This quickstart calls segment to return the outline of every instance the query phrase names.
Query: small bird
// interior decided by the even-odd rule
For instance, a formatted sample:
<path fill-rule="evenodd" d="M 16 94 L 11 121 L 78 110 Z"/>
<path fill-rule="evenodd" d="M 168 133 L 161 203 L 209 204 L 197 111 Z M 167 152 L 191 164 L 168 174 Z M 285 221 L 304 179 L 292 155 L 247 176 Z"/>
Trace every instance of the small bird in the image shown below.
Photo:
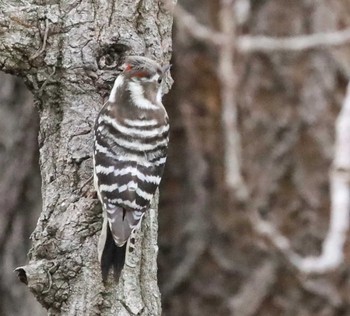
<path fill-rule="evenodd" d="M 123 72 L 116 78 L 108 100 L 103 107 L 97 117 L 94 129 L 94 151 L 93 155 L 94 175 L 94 185 L 103 210 L 103 224 L 98 247 L 98 252 L 103 282 L 108 278 L 109 270 L 113 267 L 115 279 L 118 280 L 126 259 L 126 252 L 132 251 L 135 240 L 133 234 L 140 225 L 142 217 L 149 207 L 161 180 L 166 160 L 169 137 L 169 130 L 168 115 L 161 101 L 162 93 L 162 81 L 170 66 L 161 67 L 158 63 L 149 58 L 138 56 L 128 56 L 121 68 Z"/>

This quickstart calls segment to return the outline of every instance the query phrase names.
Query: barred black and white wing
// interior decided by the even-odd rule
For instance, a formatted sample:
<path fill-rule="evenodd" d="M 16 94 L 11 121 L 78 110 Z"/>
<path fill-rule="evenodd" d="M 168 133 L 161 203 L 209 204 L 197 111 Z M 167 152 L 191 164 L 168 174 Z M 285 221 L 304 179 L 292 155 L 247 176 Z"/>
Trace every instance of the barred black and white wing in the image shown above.
<path fill-rule="evenodd" d="M 139 223 L 144 213 L 148 209 L 161 180 L 166 160 L 169 128 L 167 114 L 162 106 L 152 109 L 139 111 L 137 107 L 127 103 L 131 100 L 120 98 L 113 103 L 109 102 L 102 109 L 96 121 L 95 128 L 94 151 L 94 180 L 96 189 L 104 211 L 104 223 L 99 246 L 99 257 L 101 264 L 103 279 L 107 277 L 109 269 L 113 266 L 116 274 L 118 276 L 124 264 L 126 242 Z"/>

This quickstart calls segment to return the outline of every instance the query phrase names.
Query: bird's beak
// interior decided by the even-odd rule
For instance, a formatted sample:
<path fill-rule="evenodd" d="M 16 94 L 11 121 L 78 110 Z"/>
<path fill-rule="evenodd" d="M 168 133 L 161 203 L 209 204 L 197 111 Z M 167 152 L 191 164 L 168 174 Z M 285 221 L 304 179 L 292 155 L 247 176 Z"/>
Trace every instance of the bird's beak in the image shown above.
<path fill-rule="evenodd" d="M 169 65 L 166 65 L 162 67 L 162 71 L 163 75 L 168 71 L 169 71 L 172 65 L 171 64 L 167 64 Z"/>

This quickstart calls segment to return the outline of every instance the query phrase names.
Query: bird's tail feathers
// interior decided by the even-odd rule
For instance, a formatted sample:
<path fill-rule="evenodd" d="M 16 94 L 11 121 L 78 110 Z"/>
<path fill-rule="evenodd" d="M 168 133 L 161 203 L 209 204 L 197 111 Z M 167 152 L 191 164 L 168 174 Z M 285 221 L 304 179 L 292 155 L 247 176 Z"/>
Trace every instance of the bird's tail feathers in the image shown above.
<path fill-rule="evenodd" d="M 101 264 L 102 278 L 104 282 L 107 280 L 108 275 L 111 268 L 113 268 L 115 281 L 118 281 L 125 262 L 125 254 L 127 245 L 126 242 L 123 246 L 119 247 L 114 242 L 112 234 L 108 224 L 106 228 L 107 230 L 107 234 L 104 248 L 102 253 L 101 260 Z"/>
<path fill-rule="evenodd" d="M 131 255 L 135 249 L 136 233 L 139 229 L 143 218 L 144 212 L 126 212 L 121 208 L 115 208 L 117 209 L 104 214 L 104 221 L 99 244 L 99 257 L 101 265 L 102 277 L 104 282 L 106 281 L 111 267 L 114 271 L 114 278 L 118 281 L 122 270 L 125 264 L 131 267 L 135 267 L 137 265 L 133 261 Z"/>

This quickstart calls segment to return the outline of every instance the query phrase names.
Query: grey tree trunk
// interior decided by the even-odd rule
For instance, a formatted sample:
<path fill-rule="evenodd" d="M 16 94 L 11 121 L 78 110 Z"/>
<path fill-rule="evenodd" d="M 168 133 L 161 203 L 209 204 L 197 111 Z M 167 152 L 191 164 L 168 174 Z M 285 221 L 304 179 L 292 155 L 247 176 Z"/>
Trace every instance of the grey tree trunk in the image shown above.
<path fill-rule="evenodd" d="M 106 97 L 116 76 L 116 64 L 126 53 L 152 56 L 159 61 L 169 61 L 171 52 L 171 34 L 172 16 L 158 0 L 77 1 L 70 0 L 60 1 L 14 1 L 0 1 L 0 70 L 23 76 L 34 95 L 40 118 L 40 129 L 39 140 L 42 187 L 43 209 L 36 228 L 32 236 L 33 245 L 31 250 L 29 263 L 18 270 L 20 279 L 26 283 L 41 304 L 48 309 L 50 315 L 161 315 L 160 295 L 157 284 L 157 200 L 143 222 L 142 231 L 137 241 L 137 250 L 134 256 L 135 267 L 126 267 L 118 287 L 112 278 L 105 287 L 101 280 L 97 255 L 97 241 L 101 227 L 101 207 L 93 195 L 92 182 L 80 190 L 92 174 L 92 129 L 94 120 Z"/>

